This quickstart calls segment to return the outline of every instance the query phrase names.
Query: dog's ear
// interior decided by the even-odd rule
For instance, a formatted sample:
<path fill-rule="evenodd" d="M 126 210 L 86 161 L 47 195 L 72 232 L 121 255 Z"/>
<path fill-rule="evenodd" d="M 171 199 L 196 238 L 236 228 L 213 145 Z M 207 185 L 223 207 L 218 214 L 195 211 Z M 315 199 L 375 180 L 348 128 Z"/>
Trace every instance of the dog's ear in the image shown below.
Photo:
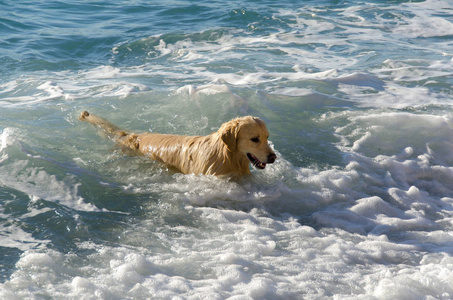
<path fill-rule="evenodd" d="M 232 120 L 222 125 L 219 131 L 220 131 L 222 141 L 226 144 L 227 147 L 231 152 L 236 151 L 237 147 L 236 143 L 237 141 L 237 137 L 239 126 L 239 122 L 236 120 Z"/>

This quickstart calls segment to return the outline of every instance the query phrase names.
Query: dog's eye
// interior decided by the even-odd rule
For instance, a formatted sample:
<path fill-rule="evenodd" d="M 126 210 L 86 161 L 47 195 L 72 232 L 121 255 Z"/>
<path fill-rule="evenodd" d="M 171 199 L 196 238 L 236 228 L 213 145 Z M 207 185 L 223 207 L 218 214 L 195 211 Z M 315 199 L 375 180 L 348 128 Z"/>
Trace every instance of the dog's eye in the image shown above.
<path fill-rule="evenodd" d="M 257 137 L 253 137 L 255 138 L 251 138 L 251 141 L 255 143 L 259 143 L 260 141 L 261 140 Z"/>

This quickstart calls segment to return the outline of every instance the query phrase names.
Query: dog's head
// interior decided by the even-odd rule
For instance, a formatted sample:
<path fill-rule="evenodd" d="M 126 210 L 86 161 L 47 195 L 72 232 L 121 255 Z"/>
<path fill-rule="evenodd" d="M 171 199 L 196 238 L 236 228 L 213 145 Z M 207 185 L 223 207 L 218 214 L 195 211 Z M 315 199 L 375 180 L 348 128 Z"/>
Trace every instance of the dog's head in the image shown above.
<path fill-rule="evenodd" d="M 264 169 L 267 163 L 274 163 L 277 157 L 273 150 L 272 150 L 268 144 L 269 133 L 265 124 L 261 119 L 254 117 L 249 116 L 235 119 L 223 124 L 219 130 L 223 141 L 231 152 L 238 152 L 244 154 L 257 169 Z"/>

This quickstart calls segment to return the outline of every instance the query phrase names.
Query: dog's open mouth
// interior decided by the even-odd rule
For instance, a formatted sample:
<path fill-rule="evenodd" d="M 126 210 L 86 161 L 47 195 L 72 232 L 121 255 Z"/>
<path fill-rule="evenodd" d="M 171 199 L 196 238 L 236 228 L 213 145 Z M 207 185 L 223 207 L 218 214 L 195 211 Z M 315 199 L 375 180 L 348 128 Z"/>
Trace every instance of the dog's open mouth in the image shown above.
<path fill-rule="evenodd" d="M 259 160 L 253 155 L 249 153 L 247 153 L 247 156 L 250 161 L 254 167 L 255 167 L 259 169 L 265 169 L 266 165 L 266 163 L 264 163 Z"/>

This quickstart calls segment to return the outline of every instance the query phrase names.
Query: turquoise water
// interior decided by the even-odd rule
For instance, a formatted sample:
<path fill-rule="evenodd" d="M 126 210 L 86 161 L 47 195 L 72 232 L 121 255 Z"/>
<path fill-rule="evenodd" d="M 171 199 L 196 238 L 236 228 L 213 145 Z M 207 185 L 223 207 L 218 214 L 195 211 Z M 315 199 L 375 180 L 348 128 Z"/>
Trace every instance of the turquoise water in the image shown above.
<path fill-rule="evenodd" d="M 280 5 L 272 1 L 163 1 L 105 1 L 0 1 L 0 299 L 419 299 L 449 299 L 453 297 L 453 78 L 453 4 L 446 0 L 417 1 L 291 1 Z M 253 170 L 250 178 L 231 180 L 175 173 L 158 163 L 127 155 L 94 128 L 76 118 L 83 109 L 91 111 L 128 130 L 200 135 L 209 134 L 235 116 L 254 115 L 266 121 L 278 160 L 263 171 Z"/>

